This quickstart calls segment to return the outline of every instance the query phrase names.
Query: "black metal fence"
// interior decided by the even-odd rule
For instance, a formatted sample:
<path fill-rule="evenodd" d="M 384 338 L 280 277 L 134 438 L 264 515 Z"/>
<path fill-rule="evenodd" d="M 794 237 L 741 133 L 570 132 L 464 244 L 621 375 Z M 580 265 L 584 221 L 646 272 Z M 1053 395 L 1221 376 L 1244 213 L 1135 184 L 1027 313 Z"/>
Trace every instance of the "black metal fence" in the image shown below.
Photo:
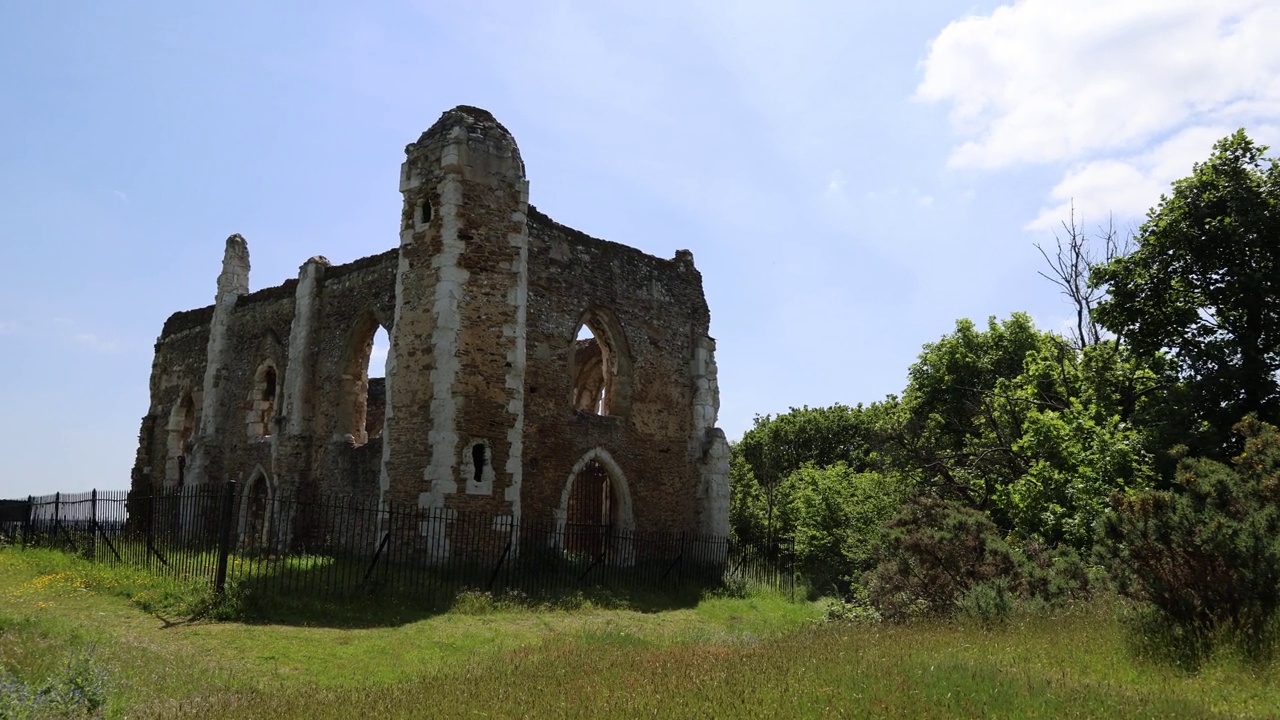
<path fill-rule="evenodd" d="M 616 527 L 541 523 L 361 501 L 354 498 L 274 497 L 244 493 L 236 482 L 147 495 L 120 491 L 49 495 L 0 505 L 0 531 L 26 546 L 53 547 L 73 551 L 95 562 L 127 564 L 190 581 L 211 583 L 220 592 L 229 582 L 249 592 L 341 598 L 364 595 L 439 596 L 470 589 L 547 596 L 591 587 L 627 592 L 656 591 L 690 585 L 752 584 L 794 593 L 793 563 L 788 547 L 762 548 L 715 536 L 638 532 Z"/>

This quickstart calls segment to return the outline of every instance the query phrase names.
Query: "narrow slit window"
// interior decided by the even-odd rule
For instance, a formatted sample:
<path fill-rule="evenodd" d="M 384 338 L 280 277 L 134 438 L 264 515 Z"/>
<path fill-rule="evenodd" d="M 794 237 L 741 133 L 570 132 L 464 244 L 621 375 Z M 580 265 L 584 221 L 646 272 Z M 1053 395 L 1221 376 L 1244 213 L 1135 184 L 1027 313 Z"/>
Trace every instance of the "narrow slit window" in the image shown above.
<path fill-rule="evenodd" d="M 274 367 L 267 367 L 265 374 L 262 392 L 260 399 L 262 402 L 261 419 L 262 435 L 268 436 L 273 434 L 274 422 L 276 411 L 277 383 L 277 374 Z"/>
<path fill-rule="evenodd" d="M 481 482 L 486 460 L 486 448 L 482 443 L 477 443 L 472 446 L 473 474 L 473 480 L 477 483 Z"/>

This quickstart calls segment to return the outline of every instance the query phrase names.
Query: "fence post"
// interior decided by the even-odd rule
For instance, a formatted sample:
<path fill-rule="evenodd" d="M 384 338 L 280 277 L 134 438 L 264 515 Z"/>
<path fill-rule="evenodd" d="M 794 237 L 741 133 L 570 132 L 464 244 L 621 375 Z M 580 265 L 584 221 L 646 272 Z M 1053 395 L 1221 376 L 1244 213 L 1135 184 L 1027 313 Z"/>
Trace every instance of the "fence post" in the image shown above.
<path fill-rule="evenodd" d="M 511 549 L 512 541 L 510 537 L 508 537 L 506 544 L 497 562 L 494 566 L 488 582 L 487 591 L 491 593 L 493 591 L 494 585 L 501 569 Z"/>
<path fill-rule="evenodd" d="M 24 517 L 22 532 L 22 546 L 24 550 L 27 546 L 29 537 L 32 531 L 34 510 L 34 497 L 29 495 L 27 501 L 26 513 Z"/>
<path fill-rule="evenodd" d="M 152 563 L 150 555 L 154 555 L 164 567 L 168 568 L 169 564 L 167 560 L 155 546 L 155 538 L 157 519 L 156 506 L 156 490 L 152 487 L 147 496 L 148 507 L 146 517 L 146 548 L 150 554 L 145 556 L 147 567 L 151 567 Z M 172 523 L 172 517 L 169 522 Z"/>
<path fill-rule="evenodd" d="M 790 545 L 788 554 L 789 560 L 788 574 L 790 585 L 790 598 L 791 602 L 795 602 L 795 595 L 797 575 L 796 572 L 796 554 L 794 550 L 794 544 Z"/>
<path fill-rule="evenodd" d="M 55 542 L 57 541 L 58 532 L 60 528 L 60 492 L 55 492 L 54 505 L 54 520 L 52 530 L 52 541 Z"/>
<path fill-rule="evenodd" d="M 97 492 L 95 487 L 91 492 L 90 525 L 90 532 L 87 551 L 89 561 L 96 561 L 96 538 L 98 530 L 97 515 Z"/>
<path fill-rule="evenodd" d="M 225 490 L 223 499 L 219 534 L 218 554 L 215 578 L 215 590 L 216 594 L 222 594 L 225 588 L 228 566 L 228 560 L 231 547 L 232 525 L 234 518 L 235 493 L 236 483 L 232 481 L 227 481 L 224 486 Z"/>

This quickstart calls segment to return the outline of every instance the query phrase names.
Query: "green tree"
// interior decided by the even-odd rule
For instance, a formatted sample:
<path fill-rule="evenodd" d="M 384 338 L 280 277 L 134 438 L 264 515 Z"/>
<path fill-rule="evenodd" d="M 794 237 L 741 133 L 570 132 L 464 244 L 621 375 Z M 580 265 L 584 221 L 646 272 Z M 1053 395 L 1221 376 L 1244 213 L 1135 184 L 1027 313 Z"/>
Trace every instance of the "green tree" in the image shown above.
<path fill-rule="evenodd" d="M 1016 313 L 1002 323 L 991 317 L 984 332 L 968 319 L 958 320 L 954 332 L 924 346 L 917 362 L 911 366 L 903 399 L 907 415 L 902 443 L 931 483 L 945 495 L 960 497 L 979 509 L 988 509 L 999 488 L 1027 472 L 1026 460 L 1013 450 L 1027 407 L 1000 402 L 997 392 L 1000 382 L 1021 375 L 1027 355 L 1047 341 L 1048 337 L 1037 331 L 1028 315 Z"/>
<path fill-rule="evenodd" d="M 807 464 L 822 467 L 843 463 L 857 472 L 877 471 L 894 465 L 886 456 L 886 438 L 894 434 L 891 427 L 896 420 L 896 399 L 890 398 L 884 402 L 852 407 L 838 404 L 822 408 L 793 408 L 785 414 L 756 416 L 753 427 L 731 448 L 731 523 L 740 537 L 755 537 L 771 534 L 775 529 L 782 485 L 787 478 Z"/>
<path fill-rule="evenodd" d="M 793 540 L 798 564 L 817 591 L 833 590 L 846 595 L 851 582 L 873 567 L 881 526 L 894 515 L 913 490 L 913 483 L 899 476 L 855 471 L 842 461 L 826 467 L 808 464 L 791 474 L 784 483 L 782 495 L 786 499 L 780 510 L 780 525 Z"/>
<path fill-rule="evenodd" d="M 1186 401 L 1177 410 L 1186 410 L 1185 441 L 1194 454 L 1211 453 L 1221 457 L 1230 452 L 1229 426 L 1248 412 L 1268 421 L 1280 420 L 1280 386 L 1276 378 L 1280 365 L 1280 166 L 1241 130 L 1217 143 L 1209 160 L 1195 165 L 1191 176 L 1174 182 L 1171 195 L 1163 195 L 1135 236 L 1136 249 L 1127 256 L 1116 258 L 1095 270 L 1090 282 L 1107 288 L 1109 295 L 1099 303 L 1095 313 L 1102 325 L 1122 339 L 1137 355 L 1150 356 L 1167 351 L 1185 383 Z"/>
<path fill-rule="evenodd" d="M 1006 492 L 998 493 L 995 504 L 1008 514 L 1012 527 L 1025 535 L 1037 535 L 1053 544 L 1065 543 L 1083 551 L 1092 545 L 1098 526 L 1109 509 L 1111 495 L 1146 488 L 1156 479 L 1148 434 L 1133 418 L 1146 412 L 1146 390 L 1161 387 L 1158 375 L 1133 362 L 1123 347 L 1112 341 L 1103 341 L 1079 351 L 1038 350 L 1028 355 L 1023 375 L 1001 386 L 1009 402 L 1023 402 L 1031 408 L 1022 416 L 1021 434 L 1013 449 L 1027 459 L 1028 470 L 1009 484 Z"/>
<path fill-rule="evenodd" d="M 1135 365 L 1123 347 L 1107 340 L 1082 349 L 1052 334 L 1037 331 L 1027 315 L 1015 314 L 1003 323 L 990 318 L 986 331 L 979 331 L 968 319 L 957 322 L 957 331 L 926 347 L 910 372 L 910 382 L 902 401 L 907 416 L 902 443 L 923 474 L 923 483 L 943 497 L 959 499 L 988 514 L 1004 531 L 1040 537 L 1053 544 L 1066 542 L 1083 551 L 1091 545 L 1095 528 L 1112 493 L 1146 486 L 1152 475 L 1145 433 L 1131 420 L 1144 406 L 1144 396 L 1158 384 L 1156 375 Z"/>

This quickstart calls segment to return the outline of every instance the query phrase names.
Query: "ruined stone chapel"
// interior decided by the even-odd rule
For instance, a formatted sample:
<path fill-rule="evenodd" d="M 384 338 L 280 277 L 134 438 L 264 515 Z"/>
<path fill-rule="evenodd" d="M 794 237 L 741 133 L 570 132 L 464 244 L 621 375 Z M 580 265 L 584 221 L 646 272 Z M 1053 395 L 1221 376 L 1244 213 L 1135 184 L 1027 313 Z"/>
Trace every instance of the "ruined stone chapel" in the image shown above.
<path fill-rule="evenodd" d="M 228 238 L 213 305 L 170 315 L 155 345 L 148 412 L 142 422 L 132 488 L 143 492 L 235 480 L 246 497 L 269 498 L 309 493 L 488 515 L 501 522 L 598 523 L 626 530 L 728 535 L 728 446 L 716 423 L 719 399 L 714 351 L 701 277 L 687 249 L 663 259 L 559 225 L 530 205 L 524 164 L 512 135 L 486 111 L 463 105 L 448 111 L 407 148 L 398 183 L 403 199 L 398 248 L 340 266 L 314 256 L 303 264 L 296 279 L 250 293 L 248 244 L 237 234 Z M 384 378 L 369 378 L 370 357 L 378 328 L 386 329 L 390 342 Z"/>

